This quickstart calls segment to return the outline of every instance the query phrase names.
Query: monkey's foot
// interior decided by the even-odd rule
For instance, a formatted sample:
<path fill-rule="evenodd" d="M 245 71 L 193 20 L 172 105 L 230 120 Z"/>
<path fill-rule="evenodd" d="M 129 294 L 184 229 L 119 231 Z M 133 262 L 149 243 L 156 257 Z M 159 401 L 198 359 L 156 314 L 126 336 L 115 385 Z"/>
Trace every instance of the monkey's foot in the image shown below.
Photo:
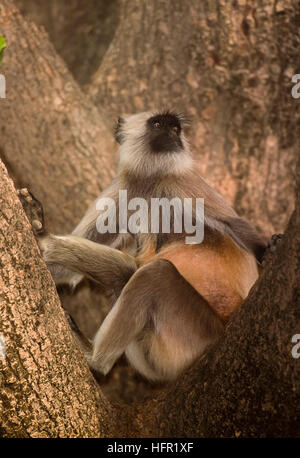
<path fill-rule="evenodd" d="M 278 246 L 282 240 L 283 236 L 283 234 L 274 234 L 268 242 L 266 250 L 264 254 L 262 262 L 262 266 L 266 266 L 265 265 L 267 261 L 276 250 Z"/>
<path fill-rule="evenodd" d="M 24 188 L 17 191 L 24 210 L 30 223 L 32 227 L 33 232 L 36 237 L 45 234 L 44 219 L 43 207 L 39 201 L 29 192 L 27 188 Z"/>

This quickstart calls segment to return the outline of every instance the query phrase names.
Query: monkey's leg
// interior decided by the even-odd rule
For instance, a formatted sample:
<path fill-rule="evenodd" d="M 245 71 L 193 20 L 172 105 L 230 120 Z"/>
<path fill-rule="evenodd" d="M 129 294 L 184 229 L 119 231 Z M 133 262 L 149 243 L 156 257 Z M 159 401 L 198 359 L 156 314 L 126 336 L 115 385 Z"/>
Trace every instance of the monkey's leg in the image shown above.
<path fill-rule="evenodd" d="M 125 285 L 136 270 L 137 266 L 134 258 L 113 248 L 82 238 L 70 235 L 64 236 L 58 236 L 50 235 L 39 239 L 39 243 L 42 253 L 44 259 L 47 264 L 58 264 L 87 277 L 96 282 L 105 291 L 114 291 L 118 296 Z"/>
<path fill-rule="evenodd" d="M 94 345 L 92 354 L 88 360 L 89 366 L 93 369 L 102 373 L 105 375 L 109 372 L 116 361 L 124 352 L 129 343 L 140 333 L 147 324 L 149 304 L 151 301 L 150 291 L 151 287 L 149 275 L 147 275 L 148 266 L 145 266 L 136 272 L 126 285 L 123 290 L 120 296 L 100 327 L 94 339 Z M 140 282 L 147 281 L 148 290 L 145 296 Z"/>
<path fill-rule="evenodd" d="M 205 300 L 197 292 L 180 274 L 170 261 L 163 259 L 158 259 L 144 266 L 135 273 L 126 285 L 117 301 L 97 332 L 94 341 L 93 353 L 88 360 L 90 367 L 105 374 L 109 372 L 115 362 L 124 352 L 132 365 L 148 379 L 157 380 L 165 380 L 174 378 L 224 332 L 224 325 Z"/>

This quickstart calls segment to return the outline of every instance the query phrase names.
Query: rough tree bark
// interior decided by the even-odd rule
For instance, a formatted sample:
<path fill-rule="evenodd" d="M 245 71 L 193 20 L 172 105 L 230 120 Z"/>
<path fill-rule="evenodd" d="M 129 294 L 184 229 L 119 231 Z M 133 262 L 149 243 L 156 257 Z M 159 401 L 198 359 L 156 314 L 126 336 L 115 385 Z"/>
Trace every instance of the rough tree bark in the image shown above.
<path fill-rule="evenodd" d="M 171 7 L 168 0 L 153 2 L 145 0 L 122 0 L 121 5 L 120 22 L 111 44 L 89 86 L 89 92 L 96 104 L 100 104 L 107 116 L 114 117 L 116 113 L 133 112 L 164 106 L 182 109 L 194 117 L 192 140 L 202 173 L 212 183 L 227 197 L 239 213 L 248 217 L 266 235 L 284 230 L 293 208 L 294 166 L 298 156 L 299 146 L 296 126 L 299 121 L 299 103 L 291 97 L 291 78 L 294 73 L 299 73 L 300 65 L 299 49 L 300 39 L 298 32 L 299 4 L 294 0 L 266 0 L 258 2 L 251 0 L 173 0 Z"/>
<path fill-rule="evenodd" d="M 38 249 L 31 230 L 15 191 L 12 181 L 8 177 L 2 162 L 0 168 L 0 335 L 5 337 L 6 349 L 6 358 L 0 358 L 0 437 L 60 437 L 97 436 L 100 432 L 98 410 L 99 392 L 86 364 L 83 360 L 79 349 L 74 342 L 62 309 L 50 274 L 38 253 Z"/>
<path fill-rule="evenodd" d="M 240 310 L 234 314 L 223 338 L 183 376 L 174 384 L 146 403 L 133 407 L 109 403 L 97 388 L 89 373 L 82 354 L 73 342 L 57 298 L 51 277 L 40 257 L 26 218 L 5 170 L 1 164 L 0 196 L 0 231 L 1 249 L 0 254 L 1 310 L 0 331 L 6 339 L 7 354 L 5 359 L 1 358 L 1 402 L 0 431 L 4 437 L 123 437 L 167 436 L 206 437 L 261 437 L 298 436 L 300 415 L 298 404 L 299 392 L 299 361 L 291 356 L 291 337 L 299 332 L 300 320 L 299 312 L 300 232 L 300 201 L 298 193 L 297 207 L 283 240 Z M 298 178 L 298 191 L 300 183 L 300 172 Z"/>
<path fill-rule="evenodd" d="M 1 100 L 0 121 L 1 130 L 0 141 L 0 155 L 18 184 L 28 186 L 36 196 L 44 205 L 49 229 L 56 232 L 70 231 L 83 215 L 88 205 L 111 180 L 114 169 L 114 144 L 111 132 L 105 125 L 96 107 L 85 97 L 67 69 L 63 61 L 59 58 L 44 32 L 32 23 L 26 21 L 17 11 L 10 0 L 2 0 L 0 6 L 0 31 L 6 38 L 8 44 L 4 61 L 1 70 L 7 80 L 7 98 Z"/>

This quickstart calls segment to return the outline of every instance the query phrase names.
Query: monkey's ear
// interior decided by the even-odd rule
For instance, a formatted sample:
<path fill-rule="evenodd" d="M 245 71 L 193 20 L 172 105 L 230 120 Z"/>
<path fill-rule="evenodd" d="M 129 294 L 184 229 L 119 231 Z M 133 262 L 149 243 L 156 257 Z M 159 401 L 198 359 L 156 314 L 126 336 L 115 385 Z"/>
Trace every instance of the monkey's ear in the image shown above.
<path fill-rule="evenodd" d="M 116 124 L 114 132 L 114 136 L 116 141 L 120 144 L 122 144 L 123 140 L 122 126 L 124 123 L 124 118 L 119 117 Z"/>

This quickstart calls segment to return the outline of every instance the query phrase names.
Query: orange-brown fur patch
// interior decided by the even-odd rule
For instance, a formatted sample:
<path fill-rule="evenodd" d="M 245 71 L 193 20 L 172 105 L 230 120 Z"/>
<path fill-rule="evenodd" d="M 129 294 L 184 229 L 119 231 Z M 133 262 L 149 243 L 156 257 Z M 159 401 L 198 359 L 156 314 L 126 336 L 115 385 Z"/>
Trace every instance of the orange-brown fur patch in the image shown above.
<path fill-rule="evenodd" d="M 163 247 L 160 252 L 156 254 L 154 244 L 149 240 L 139 258 L 139 264 L 143 265 L 160 258 L 166 259 L 173 263 L 182 276 L 207 300 L 210 305 L 222 319 L 223 321 L 227 321 L 230 316 L 248 294 L 250 288 L 255 281 L 258 275 L 256 262 L 253 256 L 240 248 L 227 236 L 222 236 L 215 244 L 211 243 L 204 243 L 197 245 L 190 245 L 178 242 L 172 243 Z"/>

